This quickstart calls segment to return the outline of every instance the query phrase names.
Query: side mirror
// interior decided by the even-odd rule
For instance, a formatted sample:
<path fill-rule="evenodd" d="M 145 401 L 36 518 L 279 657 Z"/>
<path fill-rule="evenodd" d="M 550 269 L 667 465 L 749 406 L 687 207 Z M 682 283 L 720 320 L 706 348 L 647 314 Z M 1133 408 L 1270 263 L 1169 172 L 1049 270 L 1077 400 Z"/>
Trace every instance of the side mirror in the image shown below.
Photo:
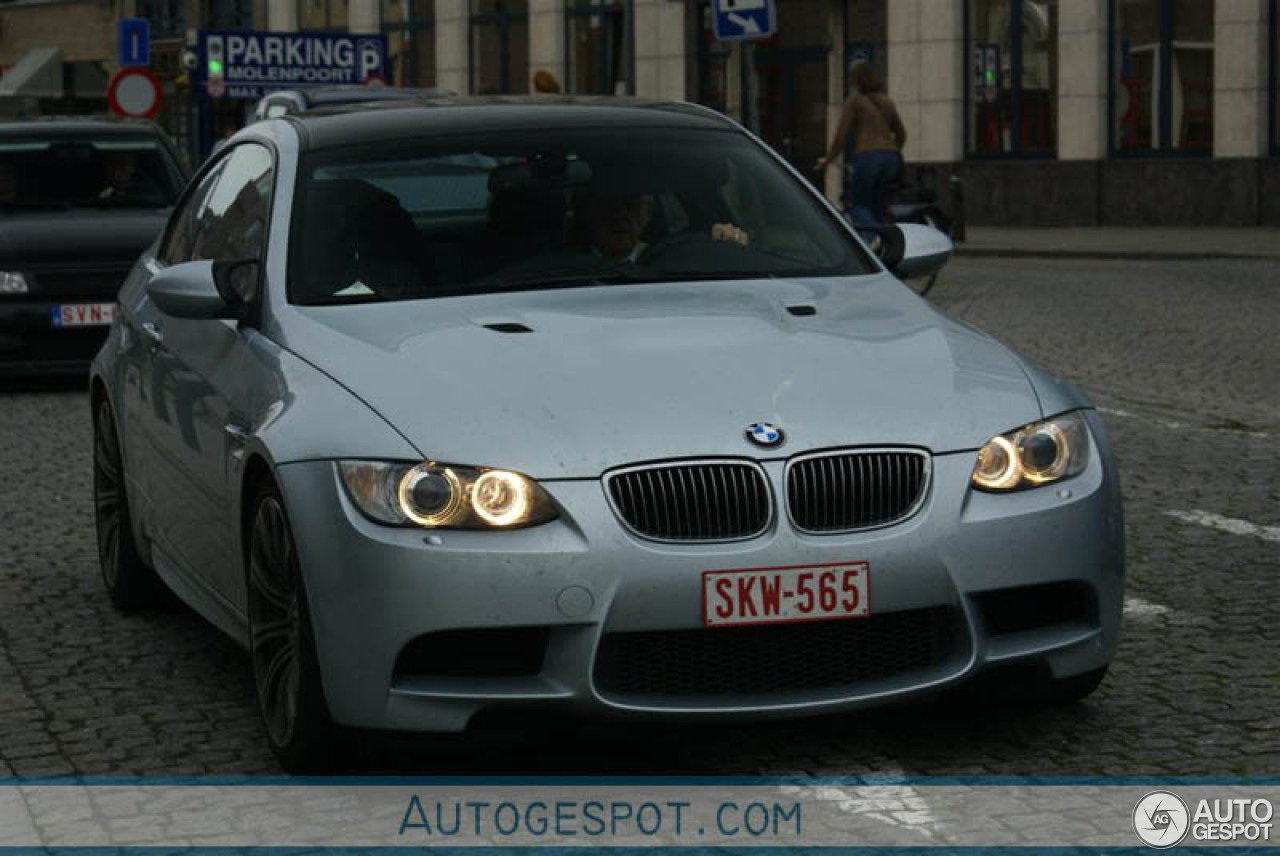
<path fill-rule="evenodd" d="M 918 224 L 898 224 L 892 225 L 856 226 L 860 232 L 874 232 L 882 241 L 877 254 L 883 263 L 893 274 L 901 279 L 923 278 L 934 274 L 944 266 L 953 253 L 953 244 L 946 234 L 932 227 Z"/>
<path fill-rule="evenodd" d="M 943 232 L 929 226 L 918 224 L 898 224 L 902 237 L 902 255 L 895 265 L 890 265 L 891 270 L 902 279 L 924 278 L 932 275 L 941 269 L 950 259 L 954 249 L 952 241 Z"/>
<path fill-rule="evenodd" d="M 158 273 L 147 285 L 147 293 L 161 311 L 173 317 L 189 319 L 234 319 L 242 316 L 245 303 L 240 286 L 249 275 L 256 279 L 258 263 L 256 259 L 229 261 L 194 261 L 173 265 Z"/>

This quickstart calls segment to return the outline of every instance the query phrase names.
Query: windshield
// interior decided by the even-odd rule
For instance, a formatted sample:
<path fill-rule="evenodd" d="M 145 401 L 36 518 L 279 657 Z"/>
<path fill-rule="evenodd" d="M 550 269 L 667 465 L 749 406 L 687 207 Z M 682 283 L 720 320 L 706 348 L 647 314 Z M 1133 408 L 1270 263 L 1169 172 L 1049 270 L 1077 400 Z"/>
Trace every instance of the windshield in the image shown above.
<path fill-rule="evenodd" d="M 425 145 L 364 146 L 313 155 L 303 161 L 291 236 L 290 294 L 293 302 L 309 304 L 405 299 L 529 288 L 687 280 L 846 275 L 871 272 L 875 266 L 833 216 L 759 146 L 735 131 L 626 128 L 471 135 Z"/>
<path fill-rule="evenodd" d="M 156 209 L 172 206 L 180 189 L 178 178 L 160 144 L 154 137 L 82 136 L 0 139 L 0 210 L 95 208 L 115 207 Z"/>

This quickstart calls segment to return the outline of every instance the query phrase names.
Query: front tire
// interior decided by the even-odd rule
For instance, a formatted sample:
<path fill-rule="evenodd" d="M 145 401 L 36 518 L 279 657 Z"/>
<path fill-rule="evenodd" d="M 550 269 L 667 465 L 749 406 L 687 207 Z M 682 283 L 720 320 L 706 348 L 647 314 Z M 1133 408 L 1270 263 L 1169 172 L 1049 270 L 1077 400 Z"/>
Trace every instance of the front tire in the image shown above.
<path fill-rule="evenodd" d="M 268 742 L 279 763 L 290 773 L 315 772 L 330 765 L 337 734 L 331 721 L 323 691 L 306 593 L 283 499 L 275 485 L 268 481 L 260 488 L 253 503 L 247 536 L 247 580 L 250 651 L 258 705 Z"/>
<path fill-rule="evenodd" d="M 155 604 L 161 595 L 162 587 L 153 570 L 142 560 L 134 538 L 128 501 L 126 476 L 113 414 L 108 401 L 104 395 L 94 407 L 93 485 L 96 533 L 102 579 L 112 604 L 122 611 L 134 611 Z"/>

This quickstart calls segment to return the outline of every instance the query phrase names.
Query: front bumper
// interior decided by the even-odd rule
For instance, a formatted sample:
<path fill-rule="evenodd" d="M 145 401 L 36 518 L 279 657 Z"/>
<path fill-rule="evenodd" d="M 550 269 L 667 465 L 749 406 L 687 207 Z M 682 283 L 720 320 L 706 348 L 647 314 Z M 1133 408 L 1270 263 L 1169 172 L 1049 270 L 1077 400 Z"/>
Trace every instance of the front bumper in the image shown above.
<path fill-rule="evenodd" d="M 857 708 L 923 694 L 957 684 L 993 666 L 1027 662 L 1045 663 L 1056 678 L 1080 674 L 1107 665 L 1118 641 L 1124 582 L 1124 530 L 1117 476 L 1097 414 L 1088 413 L 1094 446 L 1088 470 L 1059 485 L 1004 496 L 968 490 L 974 452 L 935 456 L 930 494 L 917 514 L 899 525 L 862 533 L 816 536 L 795 532 L 780 513 L 767 533 L 746 542 L 677 546 L 647 542 L 628 534 L 611 511 L 599 479 L 544 483 L 565 513 L 551 524 L 513 532 L 431 532 L 378 526 L 361 517 L 345 496 L 331 461 L 284 464 L 278 470 L 305 576 L 326 697 L 333 719 L 346 725 L 417 730 L 460 730 L 482 709 L 511 705 L 553 705 L 625 714 L 770 716 Z M 683 643 L 654 649 L 654 656 L 678 659 L 690 643 L 727 630 L 702 630 L 701 570 L 869 561 L 873 594 L 871 619 L 792 626 L 847 625 L 892 618 L 901 628 L 910 616 L 943 616 L 940 651 L 839 684 L 737 692 L 688 692 L 664 692 L 660 685 L 620 692 L 599 661 L 605 635 L 657 632 L 643 639 L 683 639 Z M 523 674 L 413 674 L 397 668 L 397 659 L 415 639 L 431 632 L 536 628 L 547 646 L 539 668 Z M 1079 594 L 1079 610 L 1049 610 L 1045 623 L 992 619 L 992 594 L 1030 586 Z M 779 497 L 784 461 L 763 464 Z M 876 644 L 892 646 L 899 630 L 887 629 Z"/>
<path fill-rule="evenodd" d="M 16 301 L 7 299 L 0 303 L 0 376 L 63 375 L 87 375 L 90 364 L 108 335 L 110 325 L 75 327 L 57 327 L 52 321 L 55 308 L 66 303 L 93 303 L 110 302 L 111 298 L 87 298 L 55 301 L 27 300 Z"/>

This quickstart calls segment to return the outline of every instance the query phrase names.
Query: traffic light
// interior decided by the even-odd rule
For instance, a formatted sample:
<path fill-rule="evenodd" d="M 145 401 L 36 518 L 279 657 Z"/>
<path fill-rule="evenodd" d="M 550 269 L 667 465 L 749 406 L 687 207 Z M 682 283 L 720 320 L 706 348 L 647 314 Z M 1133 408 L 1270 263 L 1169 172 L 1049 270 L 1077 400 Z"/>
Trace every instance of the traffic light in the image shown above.
<path fill-rule="evenodd" d="M 218 80 L 224 77 L 223 48 L 223 41 L 221 37 L 212 37 L 207 40 L 206 51 L 206 77 L 210 80 Z"/>

